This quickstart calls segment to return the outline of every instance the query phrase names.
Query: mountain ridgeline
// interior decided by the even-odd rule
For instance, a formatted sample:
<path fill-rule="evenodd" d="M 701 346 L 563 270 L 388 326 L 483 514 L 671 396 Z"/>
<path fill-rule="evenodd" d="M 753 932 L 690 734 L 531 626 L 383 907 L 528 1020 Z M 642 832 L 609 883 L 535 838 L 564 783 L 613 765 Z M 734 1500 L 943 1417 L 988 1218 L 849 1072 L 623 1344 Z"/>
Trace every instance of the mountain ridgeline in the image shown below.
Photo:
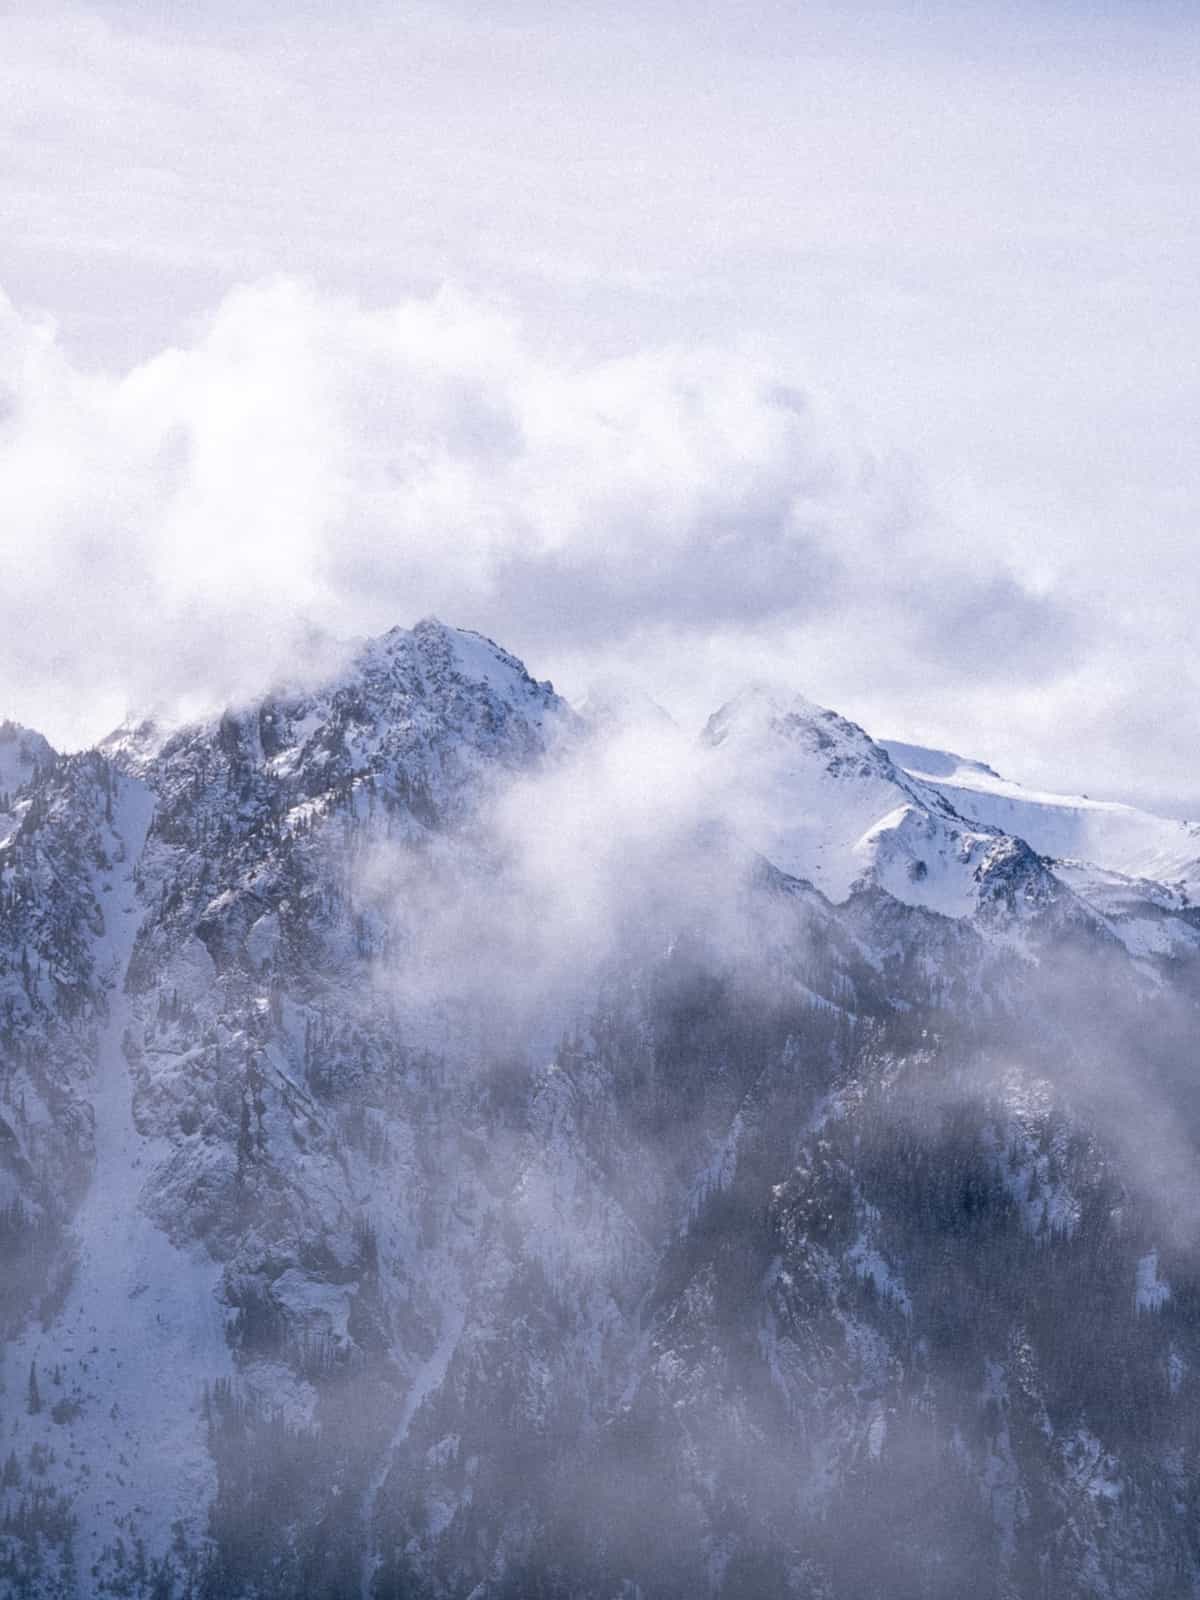
<path fill-rule="evenodd" d="M 26 729 L 0 726 L 0 1595 L 13 1600 L 787 1600 L 1178 1600 L 1200 1594 L 1200 908 L 1200 834 L 1186 824 L 1101 802 L 1024 791 L 976 761 L 877 741 L 832 711 L 752 687 L 715 713 L 697 740 L 637 700 L 593 698 L 577 713 L 490 640 L 430 620 L 361 645 L 335 676 L 182 729 L 130 723 L 93 750 L 63 757 Z"/>

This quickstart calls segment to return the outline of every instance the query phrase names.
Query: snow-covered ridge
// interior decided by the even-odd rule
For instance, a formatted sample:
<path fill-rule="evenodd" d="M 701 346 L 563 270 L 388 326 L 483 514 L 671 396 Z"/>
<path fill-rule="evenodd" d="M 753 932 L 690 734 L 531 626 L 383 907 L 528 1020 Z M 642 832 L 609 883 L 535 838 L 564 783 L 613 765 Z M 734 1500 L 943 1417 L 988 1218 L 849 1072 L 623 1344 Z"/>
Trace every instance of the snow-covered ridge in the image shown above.
<path fill-rule="evenodd" d="M 1059 860 L 1082 861 L 1129 878 L 1155 880 L 1194 893 L 1200 888 L 1200 827 L 1122 803 L 1030 789 L 1003 777 L 985 764 L 942 751 L 887 741 L 885 747 L 909 776 L 938 790 L 962 815 L 1022 837 L 1040 854 Z"/>
<path fill-rule="evenodd" d="M 905 772 L 860 726 L 799 696 L 783 698 L 768 689 L 752 685 L 711 717 L 702 736 L 733 795 L 739 823 L 754 845 L 781 871 L 810 881 L 837 904 L 860 887 L 875 885 L 901 901 L 959 919 L 998 907 L 1042 909 L 1056 897 L 1074 899 L 1010 833 L 985 820 L 968 820 L 939 788 Z"/>
<path fill-rule="evenodd" d="M 997 864 L 1003 859 L 1004 903 L 1045 905 L 1056 893 L 1073 900 L 1079 884 L 1063 882 L 1035 858 L 1083 858 L 1131 875 L 1170 881 L 1196 866 L 1197 842 L 1186 827 L 1124 806 L 1023 791 L 984 764 L 920 747 L 878 742 L 852 722 L 807 700 L 752 684 L 713 714 L 700 737 L 712 757 L 714 805 L 745 840 L 785 874 L 810 881 L 836 903 L 870 883 L 905 902 L 960 919 L 996 905 Z M 422 822 L 456 813 L 498 769 L 526 767 L 566 735 L 605 737 L 628 724 L 672 726 L 652 700 L 611 688 L 592 694 L 576 715 L 547 683 L 536 682 L 517 658 L 489 639 L 427 618 L 410 630 L 397 627 L 352 649 L 341 669 L 315 688 L 276 690 L 259 704 L 168 734 L 150 724 L 130 725 L 106 740 L 106 752 L 130 772 L 156 772 L 158 785 L 194 784 L 198 751 L 216 745 L 267 781 L 284 783 L 306 807 L 314 796 L 366 781 L 394 795 Z M 1014 863 L 1020 860 L 1025 881 L 1014 899 Z M 999 846 L 1003 839 L 1025 841 L 1026 855 Z"/>

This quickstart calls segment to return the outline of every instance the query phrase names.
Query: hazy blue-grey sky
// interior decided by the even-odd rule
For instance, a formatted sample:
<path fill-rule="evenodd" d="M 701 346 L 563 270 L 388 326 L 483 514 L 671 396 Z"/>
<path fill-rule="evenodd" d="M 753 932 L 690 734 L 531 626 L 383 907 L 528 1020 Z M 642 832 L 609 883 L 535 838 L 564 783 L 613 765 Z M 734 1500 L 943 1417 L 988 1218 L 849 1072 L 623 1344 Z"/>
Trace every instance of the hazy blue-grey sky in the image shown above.
<path fill-rule="evenodd" d="M 754 675 L 780 677 L 881 732 L 949 743 L 1023 776 L 1200 807 L 1196 655 L 1200 205 L 1200 17 L 1192 5 L 747 6 L 706 5 L 11 5 L 0 9 L 0 287 L 0 491 L 6 576 L 0 607 L 1 708 L 67 740 L 92 736 L 128 703 L 190 691 L 237 692 L 286 661 L 297 625 L 363 632 L 428 611 L 492 632 L 574 693 L 595 673 L 629 672 L 692 717 Z"/>

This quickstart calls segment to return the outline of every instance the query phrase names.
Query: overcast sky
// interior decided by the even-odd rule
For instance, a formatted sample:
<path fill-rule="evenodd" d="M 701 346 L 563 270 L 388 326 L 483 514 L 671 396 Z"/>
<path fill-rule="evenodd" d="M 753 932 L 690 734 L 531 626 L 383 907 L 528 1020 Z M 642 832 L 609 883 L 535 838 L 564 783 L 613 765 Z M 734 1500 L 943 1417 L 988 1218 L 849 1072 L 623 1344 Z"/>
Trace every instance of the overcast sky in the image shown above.
<path fill-rule="evenodd" d="M 69 743 L 96 737 L 131 704 L 248 692 L 283 669 L 307 628 L 362 634 L 433 612 L 492 634 L 574 696 L 596 675 L 632 675 L 684 718 L 699 718 L 753 675 L 787 682 L 882 734 L 948 744 L 1021 778 L 1146 799 L 1200 815 L 1197 655 L 1200 335 L 1200 14 L 1194 4 L 750 5 L 746 4 L 184 5 L 145 2 L 85 9 L 0 4 L 0 615 L 1 709 Z"/>

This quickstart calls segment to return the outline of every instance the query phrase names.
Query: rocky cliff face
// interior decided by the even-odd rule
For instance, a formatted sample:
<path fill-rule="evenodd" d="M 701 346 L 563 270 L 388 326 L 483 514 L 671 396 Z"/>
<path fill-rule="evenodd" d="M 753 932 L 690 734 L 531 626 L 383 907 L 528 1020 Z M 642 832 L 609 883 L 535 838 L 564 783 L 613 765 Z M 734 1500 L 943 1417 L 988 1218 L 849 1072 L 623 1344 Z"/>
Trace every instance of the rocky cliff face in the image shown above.
<path fill-rule="evenodd" d="M 1200 1421 L 1194 1048 L 1196 927 L 1169 885 L 1157 890 L 1171 939 L 1132 938 L 1105 867 L 1062 866 L 829 712 L 751 691 L 715 714 L 698 746 L 657 717 L 579 716 L 492 643 L 429 621 L 362 646 L 337 678 L 180 731 L 133 725 L 81 757 L 39 750 L 13 783 L 0 859 L 0 1127 L 6 1343 L 0 1404 L 0 1593 L 27 1596 L 833 1596 L 1184 1596 L 1200 1589 L 1195 1490 Z"/>

